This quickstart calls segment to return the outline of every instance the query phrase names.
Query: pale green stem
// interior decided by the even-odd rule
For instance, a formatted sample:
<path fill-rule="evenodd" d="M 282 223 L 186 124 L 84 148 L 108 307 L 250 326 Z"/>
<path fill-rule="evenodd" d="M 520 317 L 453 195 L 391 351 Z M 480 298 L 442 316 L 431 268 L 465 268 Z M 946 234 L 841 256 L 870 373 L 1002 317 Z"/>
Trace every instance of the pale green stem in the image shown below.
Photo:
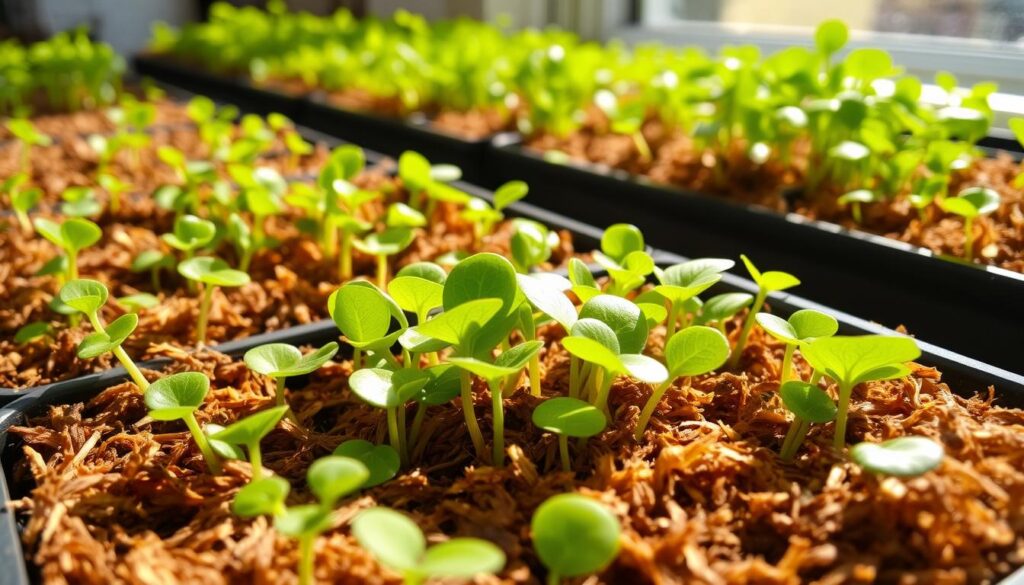
<path fill-rule="evenodd" d="M 481 458 L 485 452 L 485 443 L 476 418 L 473 402 L 472 385 L 471 374 L 467 371 L 463 370 L 461 373 L 461 403 L 468 431 L 470 435 L 478 458 Z"/>
<path fill-rule="evenodd" d="M 798 417 L 794 417 L 789 426 L 780 449 L 780 456 L 784 459 L 790 448 L 790 445 L 798 431 L 801 424 L 801 419 Z"/>
<path fill-rule="evenodd" d="M 640 156 L 641 161 L 647 162 L 652 159 L 652 152 L 642 132 L 638 130 L 632 134 L 632 138 L 635 145 Z"/>
<path fill-rule="evenodd" d="M 738 365 L 746 343 L 747 338 L 756 320 L 756 315 L 762 307 L 767 295 L 767 291 L 763 289 L 759 289 L 755 301 L 748 314 L 745 320 L 736 344 L 730 357 L 729 364 L 730 369 L 734 368 Z"/>
<path fill-rule="evenodd" d="M 339 278 L 342 283 L 346 282 L 352 279 L 353 275 L 352 260 L 352 237 L 349 233 L 344 233 L 341 238 L 341 249 L 339 255 Z"/>
<path fill-rule="evenodd" d="M 782 459 L 788 461 L 792 459 L 801 445 L 808 432 L 810 423 L 807 421 L 800 421 L 799 425 L 788 446 L 788 450 L 781 453 Z M 794 420 L 794 424 L 798 421 Z"/>
<path fill-rule="evenodd" d="M 119 361 L 140 390 L 144 392 L 149 388 L 149 384 L 145 377 L 133 361 L 120 345 L 111 350 L 114 355 Z"/>
<path fill-rule="evenodd" d="M 353 372 L 362 368 L 362 350 L 359 348 L 354 348 L 353 352 L 352 363 L 352 368 Z"/>
<path fill-rule="evenodd" d="M 275 401 L 276 406 L 288 406 L 285 415 L 291 422 L 297 426 L 300 426 L 297 417 L 285 400 L 286 396 L 286 377 L 275 377 L 276 386 Z"/>
<path fill-rule="evenodd" d="M 415 445 L 418 439 L 424 418 L 428 407 L 426 403 L 422 402 L 419 402 L 414 416 L 410 433 L 410 440 L 411 444 Z"/>
<path fill-rule="evenodd" d="M 796 344 L 787 344 L 784 355 L 780 376 L 780 384 L 784 383 L 790 379 L 792 371 L 792 363 L 794 352 L 796 348 Z"/>
<path fill-rule="evenodd" d="M 550 571 L 548 574 L 546 582 L 547 582 L 547 585 L 560 585 L 561 581 L 561 577 L 558 573 L 554 571 Z"/>
<path fill-rule="evenodd" d="M 314 548 L 316 535 L 306 534 L 299 537 L 299 550 L 300 554 L 299 567 L 299 585 L 314 585 L 314 568 L 315 552 Z"/>
<path fill-rule="evenodd" d="M 575 356 L 570 356 L 570 362 L 569 366 L 570 370 L 569 383 L 569 396 L 575 398 L 579 396 L 580 377 L 580 373 L 581 366 L 579 358 Z"/>
<path fill-rule="evenodd" d="M 500 384 L 490 384 L 492 400 L 493 440 L 493 462 L 494 466 L 499 468 L 503 467 L 504 461 L 504 423 L 503 396 L 501 391 Z"/>
<path fill-rule="evenodd" d="M 539 354 L 536 354 L 531 357 L 528 367 L 529 377 L 531 390 L 531 394 L 536 397 L 541 397 L 540 368 L 540 358 Z"/>
<path fill-rule="evenodd" d="M 965 218 L 964 222 L 965 238 L 965 247 L 964 254 L 966 260 L 971 261 L 973 260 L 974 237 L 973 232 L 973 218 Z"/>
<path fill-rule="evenodd" d="M 834 438 L 834 445 L 837 450 L 842 449 L 845 445 L 845 439 L 849 406 L 853 385 L 842 381 L 840 384 L 839 399 Z"/>
<path fill-rule="evenodd" d="M 563 471 L 568 472 L 572 471 L 568 446 L 568 436 L 559 433 L 558 437 L 560 457 Z"/>
<path fill-rule="evenodd" d="M 396 407 L 390 407 L 386 409 L 389 439 L 391 445 L 399 455 L 403 467 L 406 462 L 401 442 L 401 438 L 399 430 Z"/>
<path fill-rule="evenodd" d="M 382 254 L 377 256 L 377 286 L 383 290 L 387 288 L 386 287 L 388 280 L 388 259 L 386 255 Z"/>
<path fill-rule="evenodd" d="M 399 436 L 399 441 L 401 446 L 400 461 L 404 464 L 408 463 L 409 456 L 408 458 L 407 425 L 406 421 L 407 411 L 407 407 L 405 403 L 397 407 L 398 428 Z"/>
<path fill-rule="evenodd" d="M 594 404 L 606 414 L 610 419 L 610 415 L 607 404 L 611 386 L 615 376 L 610 372 L 599 369 L 598 371 L 602 374 L 599 389 Z"/>
<path fill-rule="evenodd" d="M 220 460 L 210 445 L 206 437 L 195 418 L 194 413 L 188 412 L 183 419 L 204 458 L 209 469 L 212 474 L 217 475 L 221 474 L 221 465 Z"/>
<path fill-rule="evenodd" d="M 678 325 L 678 315 L 679 303 L 672 301 L 674 302 L 670 302 L 670 306 L 666 323 L 666 331 L 665 342 L 667 343 L 675 333 Z"/>
<path fill-rule="evenodd" d="M 213 292 L 216 287 L 205 283 L 199 310 L 199 315 L 196 333 L 197 341 L 197 345 L 204 345 L 206 341 L 206 336 L 209 312 L 212 301 Z"/>
<path fill-rule="evenodd" d="M 262 458 L 259 438 L 255 441 L 247 445 L 247 449 L 249 454 L 250 463 L 252 470 L 252 481 L 254 482 L 259 480 L 263 477 Z"/>
<path fill-rule="evenodd" d="M 673 379 L 671 378 L 661 384 L 656 388 L 647 402 L 639 418 L 635 432 L 635 437 L 637 441 L 642 440 L 643 435 L 652 416 L 666 391 L 671 385 Z"/>

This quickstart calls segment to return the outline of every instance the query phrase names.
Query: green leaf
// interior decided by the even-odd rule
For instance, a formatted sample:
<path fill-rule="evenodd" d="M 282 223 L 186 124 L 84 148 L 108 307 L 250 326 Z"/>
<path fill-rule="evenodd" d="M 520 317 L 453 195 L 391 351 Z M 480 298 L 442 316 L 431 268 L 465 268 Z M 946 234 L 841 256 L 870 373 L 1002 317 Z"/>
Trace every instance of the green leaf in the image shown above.
<path fill-rule="evenodd" d="M 620 352 L 620 348 L 618 338 L 613 330 L 605 323 L 596 319 L 590 318 L 582 318 L 577 321 L 569 333 L 573 336 L 587 338 L 596 341 L 611 351 L 617 356 Z"/>
<path fill-rule="evenodd" d="M 207 438 L 211 448 L 217 455 L 225 459 L 244 461 L 246 458 L 244 453 L 240 447 L 209 438 L 209 437 L 225 428 L 221 425 L 211 423 L 204 426 L 202 430 L 204 434 Z"/>
<path fill-rule="evenodd" d="M 401 202 L 391 203 L 387 210 L 386 221 L 387 226 L 394 228 L 412 228 L 425 226 L 427 223 L 427 218 L 419 211 Z"/>
<path fill-rule="evenodd" d="M 495 361 L 495 365 L 512 368 L 519 370 L 525 367 L 530 360 L 540 351 L 544 344 L 538 340 L 521 342 L 520 343 L 500 353 Z"/>
<path fill-rule="evenodd" d="M 122 344 L 138 325 L 138 315 L 134 313 L 129 313 L 119 317 L 105 327 L 105 331 L 97 331 L 85 337 L 80 343 L 77 349 L 77 356 L 82 359 L 91 359 L 111 351 Z"/>
<path fill-rule="evenodd" d="M 730 347 L 727 339 L 719 330 L 704 326 L 691 326 L 673 335 L 665 346 L 665 358 L 672 377 L 700 375 L 714 370 L 724 364 L 730 353 Z"/>
<path fill-rule="evenodd" d="M 876 379 L 874 376 L 886 374 L 878 368 L 900 364 L 920 357 L 920 351 L 915 341 L 909 337 L 874 335 L 864 336 L 845 336 L 823 337 L 806 344 L 801 344 L 801 351 L 804 357 L 815 369 L 826 374 L 838 383 L 855 384 Z"/>
<path fill-rule="evenodd" d="M 211 439 L 219 440 L 234 445 L 249 445 L 257 442 L 275 428 L 282 417 L 288 409 L 288 405 L 284 405 L 259 411 L 233 423 L 218 433 L 211 435 Z"/>
<path fill-rule="evenodd" d="M 513 203 L 522 199 L 528 194 L 529 188 L 527 184 L 522 181 L 515 180 L 504 183 L 494 193 L 494 207 L 499 211 L 504 209 Z"/>
<path fill-rule="evenodd" d="M 581 319 L 590 318 L 598 320 L 608 325 L 614 332 L 618 340 L 619 352 L 623 354 L 631 354 L 640 353 L 645 346 L 649 331 L 647 321 L 639 307 L 630 301 L 621 297 L 606 294 L 602 294 L 592 298 L 583 305 L 579 315 Z"/>
<path fill-rule="evenodd" d="M 148 271 L 157 268 L 168 268 L 173 265 L 173 258 L 169 255 L 157 250 L 145 250 L 138 255 L 133 261 L 130 270 L 135 273 Z"/>
<path fill-rule="evenodd" d="M 416 276 L 397 276 L 387 284 L 389 295 L 395 300 L 402 309 L 418 315 L 425 315 L 430 311 L 441 306 L 443 302 L 443 285 L 439 283 Z"/>
<path fill-rule="evenodd" d="M 381 565 L 402 572 L 414 570 L 419 564 L 426 550 L 426 543 L 423 533 L 413 521 L 401 513 L 385 508 L 377 507 L 363 511 L 354 518 L 351 525 L 353 534 L 360 546 L 372 554 Z"/>
<path fill-rule="evenodd" d="M 204 283 L 211 286 L 230 287 L 239 287 L 251 282 L 249 275 L 245 272 L 233 269 L 222 259 L 211 257 L 196 257 L 179 263 L 177 268 L 178 272 L 187 279 Z"/>
<path fill-rule="evenodd" d="M 905 436 L 878 443 L 861 443 L 851 448 L 850 453 L 852 459 L 859 465 L 872 473 L 904 477 L 918 476 L 938 467 L 944 458 L 944 450 L 942 445 L 928 438 L 919 436 Z"/>
<path fill-rule="evenodd" d="M 645 246 L 643 234 L 637 227 L 629 224 L 614 224 L 605 230 L 601 239 L 601 251 L 614 260 L 621 263 L 629 253 L 644 250 Z"/>
<path fill-rule="evenodd" d="M 173 232 L 162 235 L 163 241 L 173 248 L 184 251 L 194 251 L 210 243 L 216 235 L 216 226 L 213 222 L 191 215 L 183 215 L 175 221 Z"/>
<path fill-rule="evenodd" d="M 399 318 L 400 309 L 394 302 L 372 284 L 355 281 L 347 283 L 332 294 L 328 301 L 329 312 L 341 332 L 353 346 L 361 348 L 391 346 L 388 333 L 392 317 Z"/>
<path fill-rule="evenodd" d="M 654 384 L 659 384 L 668 379 L 669 373 L 665 367 L 658 361 L 648 356 L 640 354 L 621 354 L 619 359 L 625 369 L 625 373 L 633 378 L 645 383 Z"/>
<path fill-rule="evenodd" d="M 370 473 L 367 467 L 359 460 L 343 456 L 331 455 L 315 460 L 310 466 L 307 472 L 307 482 L 311 490 L 324 507 L 332 508 L 339 499 L 360 489 L 369 478 Z"/>
<path fill-rule="evenodd" d="M 576 308 L 563 291 L 548 280 L 541 277 L 519 274 L 516 278 L 520 288 L 533 307 L 561 324 L 566 331 L 571 331 L 578 318 Z"/>
<path fill-rule="evenodd" d="M 462 176 L 462 170 L 457 166 L 449 164 L 438 164 L 436 165 L 431 165 L 429 175 L 432 180 L 443 183 L 448 183 L 459 180 Z"/>
<path fill-rule="evenodd" d="M 406 368 L 395 371 L 378 368 L 364 368 L 353 373 L 349 380 L 349 386 L 361 399 L 374 406 L 381 408 L 393 408 L 404 404 L 423 388 L 430 380 L 430 374 L 424 371 L 412 368 Z"/>
<path fill-rule="evenodd" d="M 819 24 L 815 34 L 815 43 L 819 52 L 827 56 L 834 54 L 847 44 L 848 36 L 848 31 L 847 27 L 843 21 L 836 19 L 824 20 Z"/>
<path fill-rule="evenodd" d="M 506 561 L 504 552 L 492 543 L 477 538 L 454 538 L 433 546 L 426 551 L 417 572 L 434 578 L 469 578 L 475 575 L 496 573 L 504 568 Z"/>
<path fill-rule="evenodd" d="M 318 505 L 304 505 L 287 508 L 281 515 L 276 516 L 274 524 L 275 530 L 284 535 L 294 537 L 319 534 L 330 528 L 332 523 L 332 516 L 331 512 Z"/>
<path fill-rule="evenodd" d="M 746 293 L 726 293 L 712 297 L 706 301 L 701 309 L 700 315 L 697 321 L 699 325 L 711 322 L 720 322 L 732 317 L 744 308 L 749 306 L 753 300 L 753 296 Z"/>
<path fill-rule="evenodd" d="M 969 218 L 990 214 L 998 209 L 1001 201 L 999 193 L 993 189 L 980 187 L 974 187 L 962 190 L 955 198 L 946 198 L 940 201 L 940 205 L 945 211 Z"/>
<path fill-rule="evenodd" d="M 576 257 L 569 259 L 568 272 L 568 278 L 574 287 L 589 287 L 595 289 L 599 288 L 588 266 Z"/>
<path fill-rule="evenodd" d="M 42 189 L 34 188 L 16 191 L 12 196 L 12 206 L 15 210 L 23 213 L 27 213 L 38 203 L 42 196 Z"/>
<path fill-rule="evenodd" d="M 231 507 L 234 514 L 243 518 L 249 518 L 264 515 L 277 515 L 284 507 L 285 501 L 290 491 L 290 485 L 285 479 L 275 476 L 271 476 L 254 481 L 241 488 L 236 494 L 232 502 Z"/>
<path fill-rule="evenodd" d="M 184 372 L 166 376 L 150 384 L 149 388 L 144 393 L 144 401 L 149 411 L 149 415 L 156 420 L 167 421 L 181 419 L 201 406 L 209 390 L 210 381 L 205 374 L 194 372 Z"/>
<path fill-rule="evenodd" d="M 815 385 L 801 381 L 792 380 L 785 383 L 781 386 L 779 393 L 787 409 L 800 419 L 812 423 L 825 423 L 834 419 L 837 412 L 837 406 L 829 395 Z"/>
<path fill-rule="evenodd" d="M 599 408 L 579 399 L 568 397 L 556 397 L 544 401 L 534 409 L 532 417 L 534 425 L 548 431 L 571 437 L 590 437 L 598 434 L 606 428 L 607 420 Z"/>
<path fill-rule="evenodd" d="M 88 220 L 80 218 L 70 218 L 60 224 L 44 218 L 37 218 L 34 222 L 37 231 L 45 238 L 69 253 L 74 254 L 98 242 L 102 236 L 102 230 L 94 223 Z"/>
<path fill-rule="evenodd" d="M 244 361 L 249 369 L 261 374 L 275 378 L 298 376 L 308 374 L 320 368 L 338 352 L 338 343 L 330 342 L 317 350 L 304 356 L 299 349 L 289 344 L 281 343 L 266 344 L 249 350 L 244 354 Z"/>
<path fill-rule="evenodd" d="M 399 175 L 402 181 L 410 191 L 420 190 L 426 188 L 432 180 L 431 175 L 431 167 L 429 161 L 424 157 L 418 153 L 411 151 L 405 151 L 400 155 L 398 163 L 398 169 Z"/>
<path fill-rule="evenodd" d="M 775 292 L 787 289 L 800 284 L 800 281 L 794 276 L 784 272 L 776 271 L 772 271 L 761 273 L 745 255 L 740 255 L 751 277 L 760 288 L 768 292 Z"/>
<path fill-rule="evenodd" d="M 600 342 L 586 337 L 570 336 L 562 340 L 563 347 L 571 354 L 585 361 L 603 368 L 613 374 L 623 373 L 626 369 L 618 354 Z"/>
<path fill-rule="evenodd" d="M 453 345 L 460 346 L 469 342 L 471 338 L 480 334 L 484 326 L 502 309 L 503 303 L 501 299 L 491 298 L 486 298 L 462 303 L 449 310 L 445 311 L 427 322 L 417 326 L 419 333 L 445 342 Z"/>
<path fill-rule="evenodd" d="M 862 161 L 869 157 L 871 152 L 864 144 L 849 140 L 845 140 L 828 151 L 831 157 L 850 162 L 857 162 Z"/>
<path fill-rule="evenodd" d="M 415 233 L 408 227 L 393 227 L 380 232 L 373 232 L 358 240 L 352 241 L 355 248 L 367 254 L 377 256 L 398 254 L 412 243 Z"/>
<path fill-rule="evenodd" d="M 824 313 L 810 309 L 803 309 L 792 314 L 788 321 L 767 313 L 760 313 L 756 315 L 756 320 L 769 334 L 783 342 L 791 344 L 811 341 L 816 338 L 834 335 L 838 329 L 838 323 L 836 319 Z"/>
<path fill-rule="evenodd" d="M 359 461 L 367 468 L 369 475 L 360 487 L 369 488 L 381 484 L 395 477 L 400 467 L 400 457 L 396 450 L 389 445 L 375 445 L 371 442 L 359 439 L 352 439 L 344 442 L 334 450 L 333 455 L 351 458 Z"/>
<path fill-rule="evenodd" d="M 123 307 L 132 312 L 137 312 L 141 310 L 148 309 L 158 306 L 160 302 L 159 298 L 149 293 L 138 293 L 117 298 L 116 302 Z"/>
<path fill-rule="evenodd" d="M 441 266 L 432 262 L 417 262 L 405 266 L 396 273 L 396 277 L 417 277 L 432 282 L 443 285 L 447 279 L 447 274 Z"/>
<path fill-rule="evenodd" d="M 607 507 L 582 495 L 571 493 L 557 495 L 545 501 L 534 513 L 531 524 L 535 549 L 543 564 L 550 570 L 562 577 L 575 577 L 597 572 L 609 564 L 618 554 L 621 529 L 617 518 Z"/>
<path fill-rule="evenodd" d="M 82 279 L 68 281 L 60 290 L 57 298 L 64 304 L 75 310 L 88 314 L 94 314 L 105 304 L 108 298 L 108 291 L 105 285 L 95 280 Z"/>
<path fill-rule="evenodd" d="M 19 328 L 15 334 L 14 341 L 17 344 L 22 345 L 38 339 L 44 338 L 52 333 L 51 325 L 47 322 L 40 322 L 36 321 L 25 325 Z"/>
<path fill-rule="evenodd" d="M 883 77 L 894 75 L 896 71 L 890 54 L 882 49 L 872 48 L 858 48 L 850 51 L 844 61 L 844 72 L 848 75 L 864 81 L 870 81 Z"/>
<path fill-rule="evenodd" d="M 848 192 L 838 198 L 837 202 L 844 205 L 855 203 L 869 203 L 882 200 L 882 196 L 868 189 L 860 189 Z"/>

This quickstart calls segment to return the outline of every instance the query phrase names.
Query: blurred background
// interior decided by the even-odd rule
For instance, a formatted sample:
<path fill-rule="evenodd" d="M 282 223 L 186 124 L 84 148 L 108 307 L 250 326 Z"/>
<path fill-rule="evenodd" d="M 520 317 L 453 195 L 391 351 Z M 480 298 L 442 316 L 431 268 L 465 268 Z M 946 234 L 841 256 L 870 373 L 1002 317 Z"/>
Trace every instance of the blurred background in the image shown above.
<path fill-rule="evenodd" d="M 825 18 L 841 18 L 855 31 L 850 47 L 870 45 L 887 49 L 910 72 L 926 77 L 941 69 L 954 73 L 965 85 L 986 79 L 998 82 L 1001 90 L 993 105 L 998 110 L 1017 109 L 1007 94 L 1024 94 L 1024 0 L 762 0 L 288 0 L 289 8 L 323 14 L 345 7 L 358 15 L 373 14 L 386 15 L 402 7 L 434 19 L 465 15 L 486 20 L 504 19 L 514 27 L 542 27 L 551 23 L 575 31 L 583 37 L 602 40 L 618 38 L 628 42 L 653 41 L 697 45 L 713 50 L 724 44 L 751 43 L 768 51 L 792 44 L 811 43 L 814 26 Z M 106 41 L 127 56 L 145 47 L 153 21 L 164 21 L 174 25 L 204 18 L 211 2 L 207 0 L 0 0 L 0 36 L 18 36 L 25 40 L 41 39 L 57 32 L 86 24 L 96 39 Z M 234 4 L 264 4 L 260 1 L 239 1 Z"/>

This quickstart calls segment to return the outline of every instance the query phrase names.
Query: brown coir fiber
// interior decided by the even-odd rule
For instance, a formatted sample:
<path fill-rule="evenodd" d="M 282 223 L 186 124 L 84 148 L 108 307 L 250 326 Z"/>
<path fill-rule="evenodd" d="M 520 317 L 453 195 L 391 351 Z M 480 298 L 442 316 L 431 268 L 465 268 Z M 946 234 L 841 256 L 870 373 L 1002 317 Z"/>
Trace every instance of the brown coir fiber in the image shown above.
<path fill-rule="evenodd" d="M 794 463 L 782 463 L 776 454 L 788 423 L 776 392 L 782 347 L 755 330 L 741 369 L 677 382 L 658 408 L 642 444 L 632 440 L 632 431 L 650 389 L 627 380 L 617 381 L 611 395 L 612 422 L 604 433 L 573 449 L 574 473 L 560 473 L 555 439 L 533 427 L 529 416 L 538 401 L 522 386 L 505 400 L 509 465 L 497 470 L 475 459 L 457 401 L 430 410 L 409 469 L 395 479 L 342 503 L 332 529 L 316 540 L 316 578 L 330 583 L 399 583 L 398 576 L 379 567 L 351 538 L 347 524 L 358 511 L 377 504 L 410 513 L 434 542 L 457 535 L 489 539 L 504 549 L 509 564 L 497 578 L 479 577 L 478 583 L 539 583 L 544 573 L 532 549 L 528 525 L 533 511 L 547 496 L 575 490 L 608 504 L 623 524 L 621 553 L 609 568 L 585 583 L 818 584 L 863 583 L 990 583 L 1024 561 L 1024 412 L 997 407 L 990 391 L 970 399 L 956 396 L 934 369 L 918 366 L 907 380 L 861 385 L 854 393 L 849 439 L 878 441 L 906 434 L 925 435 L 944 444 L 948 457 L 938 469 L 914 479 L 877 478 L 830 449 L 832 425 L 815 426 Z M 137 389 L 126 382 L 84 403 L 52 407 L 11 432 L 25 442 L 16 466 L 14 508 L 26 525 L 23 536 L 28 564 L 38 569 L 44 583 L 294 583 L 295 543 L 276 534 L 269 519 L 243 520 L 230 515 L 229 501 L 251 475 L 246 462 L 229 463 L 223 475 L 211 477 L 182 424 L 150 421 Z M 308 464 L 347 439 L 385 440 L 384 413 L 363 404 L 347 390 L 348 362 L 329 364 L 288 396 L 303 429 L 284 422 L 263 441 L 265 466 L 293 483 L 289 505 L 312 501 L 303 481 Z M 213 388 L 198 416 L 201 422 L 225 424 L 272 404 L 272 384 L 222 355 L 179 355 L 171 371 L 200 370 L 213 377 Z M 565 394 L 568 363 L 556 329 L 542 329 L 545 396 Z M 485 385 L 476 384 L 476 409 L 485 437 L 490 438 L 489 398 Z M 806 377 L 807 367 L 798 357 L 796 366 Z M 728 328 L 735 337 L 738 320 Z"/>

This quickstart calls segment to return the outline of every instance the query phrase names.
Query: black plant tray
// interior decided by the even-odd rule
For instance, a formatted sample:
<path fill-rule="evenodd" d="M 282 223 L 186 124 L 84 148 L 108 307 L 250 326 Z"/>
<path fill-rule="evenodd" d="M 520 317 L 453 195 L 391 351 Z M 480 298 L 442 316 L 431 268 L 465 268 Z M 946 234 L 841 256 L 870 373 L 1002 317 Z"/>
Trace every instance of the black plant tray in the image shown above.
<path fill-rule="evenodd" d="M 25 422 L 26 417 L 42 412 L 46 407 L 89 400 L 103 390 L 125 379 L 125 373 L 113 371 L 94 377 L 86 377 L 67 383 L 45 387 L 0 409 L 0 561 L 8 570 L 0 574 L 0 585 L 27 585 L 31 582 L 20 543 L 20 526 L 9 506 L 11 487 L 6 479 L 12 476 L 13 467 L 19 456 L 19 441 L 7 435 L 9 427 Z M 1024 378 L 967 358 L 926 343 L 918 342 L 923 354 L 918 361 L 942 369 L 944 380 L 963 393 L 985 392 L 989 385 L 995 386 L 997 403 L 1004 406 L 1024 407 Z M 254 338 L 248 343 L 226 343 L 215 349 L 237 356 L 256 343 L 282 342 L 298 345 L 319 345 L 339 336 L 332 321 L 323 321 L 302 327 L 263 335 L 258 342 Z M 777 294 L 769 296 L 769 305 L 776 314 L 787 315 L 797 310 L 811 308 L 825 311 L 835 316 L 840 323 L 840 334 L 894 334 L 892 331 L 790 294 Z M 725 274 L 723 279 L 710 292 L 753 292 L 757 289 L 753 282 L 733 274 Z M 664 266 L 684 261 L 682 257 L 669 253 L 653 251 L 658 264 Z M 1001 582 L 1008 585 L 1022 576 L 1020 571 Z M 594 234 L 599 231 L 589 226 L 584 232 Z M 561 226 L 567 228 L 576 224 L 570 221 Z"/>
<path fill-rule="evenodd" d="M 198 67 L 191 67 L 167 56 L 140 54 L 133 57 L 133 68 L 138 75 L 147 77 L 207 96 L 215 100 L 231 103 L 245 111 L 263 114 L 274 112 L 281 113 L 297 122 L 304 102 L 301 94 L 289 94 L 253 85 L 248 79 L 230 74 L 216 74 Z"/>
<path fill-rule="evenodd" d="M 322 94 L 311 94 L 307 98 L 298 122 L 313 127 L 338 137 L 396 157 L 407 150 L 420 152 L 435 164 L 443 163 L 456 165 L 462 169 L 464 181 L 492 186 L 483 172 L 491 137 L 470 140 L 437 130 L 426 118 L 416 118 L 402 119 L 343 109 L 330 104 Z"/>
<path fill-rule="evenodd" d="M 722 197 L 656 184 L 641 177 L 588 164 L 556 164 L 502 136 L 492 144 L 487 166 L 496 183 L 516 177 L 530 184 L 531 201 L 557 213 L 567 214 L 594 226 L 626 221 L 640 226 L 653 247 L 694 256 L 751 256 L 759 266 L 791 272 L 803 281 L 799 291 L 810 298 L 825 298 L 838 309 L 893 327 L 904 325 L 923 339 L 995 365 L 1024 373 L 1020 357 L 1024 351 L 1024 274 L 956 261 L 940 261 L 930 251 L 880 236 L 851 230 L 791 213 L 785 214 L 759 206 L 742 204 Z"/>

